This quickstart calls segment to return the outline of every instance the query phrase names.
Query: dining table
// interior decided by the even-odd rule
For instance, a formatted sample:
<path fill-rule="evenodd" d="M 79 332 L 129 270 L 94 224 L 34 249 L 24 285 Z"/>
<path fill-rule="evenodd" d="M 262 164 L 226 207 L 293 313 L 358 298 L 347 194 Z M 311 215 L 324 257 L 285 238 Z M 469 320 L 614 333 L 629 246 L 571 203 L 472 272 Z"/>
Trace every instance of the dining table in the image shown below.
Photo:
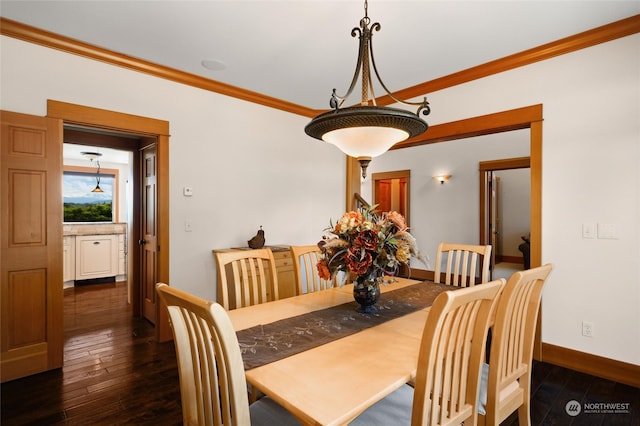
<path fill-rule="evenodd" d="M 381 294 L 376 314 L 357 313 L 352 284 L 228 311 L 236 331 L 243 356 L 246 379 L 251 386 L 267 395 L 289 411 L 305 425 L 345 425 L 375 403 L 415 378 L 420 344 L 425 323 L 432 301 L 438 294 L 452 288 L 446 285 L 403 278 L 394 278 L 380 286 Z M 426 296 L 415 296 L 417 291 L 426 292 Z M 415 303 L 416 297 L 425 299 Z"/>

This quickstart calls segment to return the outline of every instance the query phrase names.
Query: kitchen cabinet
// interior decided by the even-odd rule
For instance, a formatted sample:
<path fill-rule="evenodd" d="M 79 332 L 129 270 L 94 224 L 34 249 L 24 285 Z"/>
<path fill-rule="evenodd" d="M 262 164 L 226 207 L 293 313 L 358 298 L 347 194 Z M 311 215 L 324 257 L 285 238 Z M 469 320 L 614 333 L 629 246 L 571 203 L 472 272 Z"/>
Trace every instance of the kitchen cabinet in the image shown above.
<path fill-rule="evenodd" d="M 80 235 L 75 237 L 76 264 L 75 267 L 75 279 L 79 280 L 109 277 L 118 275 L 119 267 L 119 244 L 117 235 Z"/>
<path fill-rule="evenodd" d="M 63 281 L 66 283 L 75 280 L 75 237 L 71 236 L 63 236 Z M 71 282 L 71 287 L 73 284 Z"/>
<path fill-rule="evenodd" d="M 115 281 L 122 281 L 127 279 L 128 259 L 127 223 L 64 223 L 63 228 L 63 272 L 64 288 L 75 286 L 75 280 L 84 280 L 96 278 L 106 278 L 115 277 Z"/>
<path fill-rule="evenodd" d="M 118 234 L 118 275 L 123 276 L 127 274 L 127 261 L 126 263 L 127 255 L 126 257 L 127 252 L 126 245 L 126 234 Z"/>

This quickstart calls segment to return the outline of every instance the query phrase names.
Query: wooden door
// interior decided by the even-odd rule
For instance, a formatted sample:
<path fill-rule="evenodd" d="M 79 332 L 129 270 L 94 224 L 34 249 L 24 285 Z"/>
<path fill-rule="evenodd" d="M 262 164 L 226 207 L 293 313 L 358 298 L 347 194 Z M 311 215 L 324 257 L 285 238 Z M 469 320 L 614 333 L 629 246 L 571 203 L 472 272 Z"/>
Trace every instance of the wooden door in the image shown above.
<path fill-rule="evenodd" d="M 1 129 L 1 233 L 0 282 L 1 323 L 0 378 L 2 382 L 61 367 L 63 363 L 63 320 L 62 161 L 62 124 L 61 120 L 0 111 Z"/>
<path fill-rule="evenodd" d="M 157 177 L 156 146 L 154 144 L 143 148 L 141 157 L 142 191 L 141 220 L 141 238 L 140 242 L 141 248 L 141 289 L 142 309 L 143 317 L 155 324 L 156 320 L 156 298 L 155 285 L 157 281 L 157 261 L 158 257 L 157 240 Z"/>

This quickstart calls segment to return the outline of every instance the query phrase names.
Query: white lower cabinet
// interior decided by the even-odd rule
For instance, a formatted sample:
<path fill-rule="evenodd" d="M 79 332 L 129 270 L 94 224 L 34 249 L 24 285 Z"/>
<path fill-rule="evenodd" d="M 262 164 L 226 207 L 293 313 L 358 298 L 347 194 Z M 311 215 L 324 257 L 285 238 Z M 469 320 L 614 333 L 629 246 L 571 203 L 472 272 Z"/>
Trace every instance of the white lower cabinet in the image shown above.
<path fill-rule="evenodd" d="M 76 251 L 75 279 L 78 280 L 117 276 L 119 271 L 119 243 L 117 235 L 82 235 L 75 237 L 75 253 Z"/>
<path fill-rule="evenodd" d="M 64 283 L 75 280 L 75 236 L 63 236 L 63 279 Z M 71 282 L 71 286 L 73 285 Z"/>

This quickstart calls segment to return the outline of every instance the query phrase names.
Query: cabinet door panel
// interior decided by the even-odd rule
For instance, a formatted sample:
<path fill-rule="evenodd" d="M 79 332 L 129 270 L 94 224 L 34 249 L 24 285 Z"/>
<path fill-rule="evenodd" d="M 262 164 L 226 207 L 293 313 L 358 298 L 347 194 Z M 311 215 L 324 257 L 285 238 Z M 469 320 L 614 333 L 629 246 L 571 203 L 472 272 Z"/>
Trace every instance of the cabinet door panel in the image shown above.
<path fill-rule="evenodd" d="M 108 277 L 117 275 L 118 267 L 118 245 L 117 236 L 113 235 L 104 235 L 102 236 L 80 236 L 76 237 L 76 279 L 86 279 Z"/>

